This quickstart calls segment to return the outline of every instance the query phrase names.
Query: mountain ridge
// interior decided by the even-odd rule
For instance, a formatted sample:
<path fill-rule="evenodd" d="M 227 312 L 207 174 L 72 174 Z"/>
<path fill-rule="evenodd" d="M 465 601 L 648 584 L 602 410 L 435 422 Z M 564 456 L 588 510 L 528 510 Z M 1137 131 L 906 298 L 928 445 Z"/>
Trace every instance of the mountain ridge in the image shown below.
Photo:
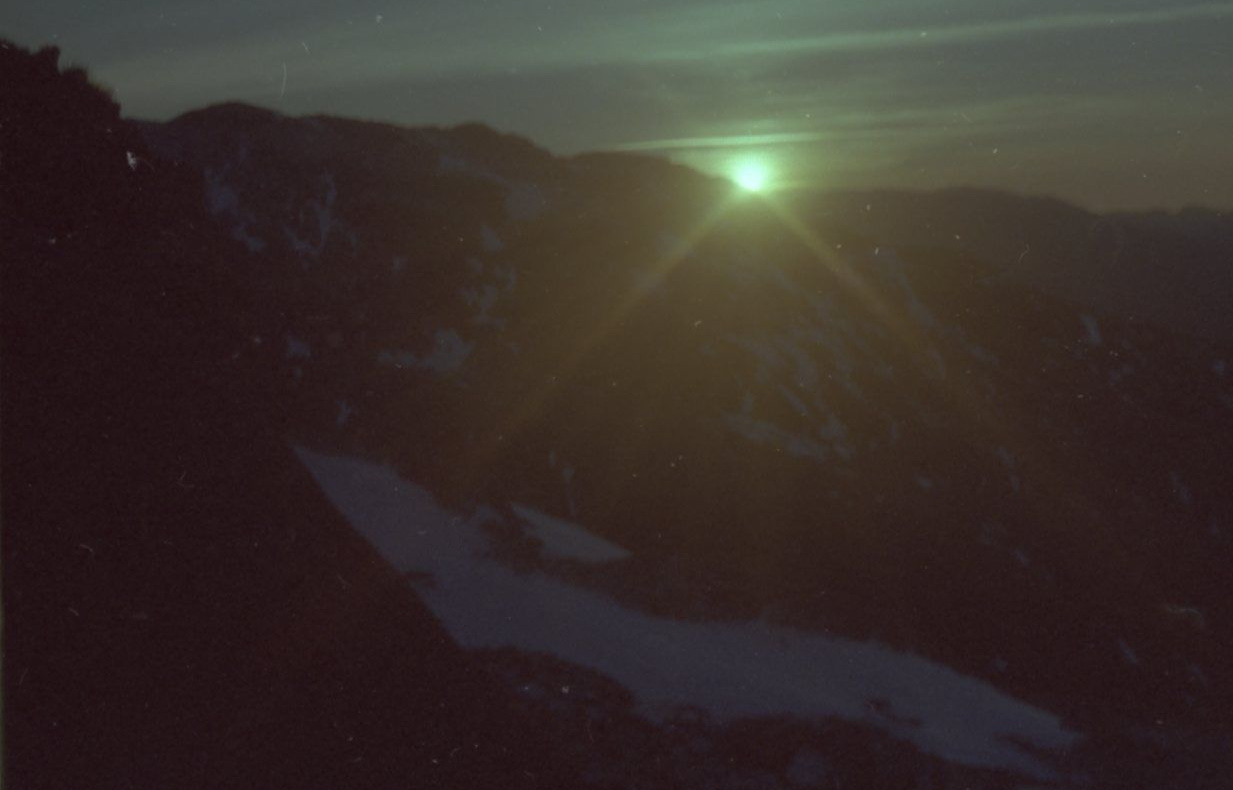
<path fill-rule="evenodd" d="M 3 157 L 33 166 L 2 195 L 27 221 L 3 268 L 5 369 L 5 441 L 6 501 L 18 495 L 10 469 L 28 467 L 31 490 L 42 492 L 6 528 L 6 601 L 21 601 L 4 674 L 44 661 L 66 669 L 36 680 L 137 710 L 90 674 L 73 686 L 63 643 L 35 641 L 35 590 L 66 601 L 84 572 L 58 552 L 70 536 L 99 551 L 79 516 L 107 502 L 104 534 L 120 534 L 154 491 L 193 491 L 192 469 L 206 469 L 211 500 L 242 490 L 249 525 L 233 524 L 224 558 L 322 598 L 374 578 L 416 633 L 449 635 L 440 655 L 483 677 L 461 701 L 499 700 L 492 750 L 472 775 L 448 766 L 426 783 L 493 786 L 556 761 L 562 786 L 695 786 L 953 783 L 1006 788 L 1034 779 L 1075 787 L 1187 781 L 1217 788 L 1227 763 L 1231 616 L 1225 581 L 1233 508 L 1223 480 L 1233 426 L 1229 346 L 1088 307 L 1006 277 L 986 258 L 939 244 L 897 244 L 794 205 L 735 197 L 723 183 L 645 158 L 547 158 L 479 131 L 455 146 L 411 131 L 322 119 L 270 119 L 232 106 L 178 123 L 132 125 L 108 144 L 110 115 L 89 135 L 49 146 L 38 133 L 14 143 L 13 130 L 69 130 L 43 86 L 0 133 Z M 1074 743 L 1028 725 L 1035 713 L 956 732 L 915 683 L 829 684 L 822 679 L 812 718 L 784 698 L 778 712 L 729 721 L 758 707 L 725 685 L 767 689 L 778 663 L 839 656 L 846 645 L 963 677 L 1060 723 Z M 358 692 L 368 665 L 382 683 L 400 674 L 400 648 L 381 647 L 381 617 L 373 615 L 354 648 L 333 647 L 325 661 L 354 686 L 328 703 L 383 745 L 361 785 L 393 784 L 408 771 L 386 726 L 432 729 L 432 722 Z M 382 557 L 340 583 L 326 556 L 268 552 L 252 567 L 245 539 L 266 540 L 308 518 L 349 547 Z M 309 726 L 252 757 L 242 775 L 308 752 L 327 736 Z M 210 608 L 221 590 L 213 566 L 181 564 L 184 606 Z M 65 743 L 29 725 L 15 733 L 25 777 Z M 40 462 L 38 432 L 90 401 L 83 452 L 65 428 Z M 141 535 L 172 540 L 210 525 L 178 503 Z M 709 671 L 670 683 L 681 704 L 658 714 L 645 708 L 697 646 Z M 79 167 L 48 182 L 45 203 L 21 199 L 65 150 L 86 140 Z M 639 647 L 649 678 L 578 646 Z M 224 470 L 253 434 L 252 488 Z M 139 544 L 118 542 L 136 578 L 155 577 Z M 272 715 L 293 721 L 305 687 L 290 683 Z M 483 613 L 505 605 L 530 615 L 511 631 Z M 145 730 L 134 711 L 115 735 L 125 752 Z M 365 484 L 410 497 L 369 509 Z M 48 504 L 59 476 L 70 481 L 67 511 Z M 145 641 L 136 655 L 155 666 L 170 650 Z M 397 691 L 449 704 L 428 682 Z M 486 715 L 464 706 L 449 739 Z M 41 722 L 38 699 L 5 695 Z M 329 633 L 330 624 L 305 614 L 304 634 Z M 35 580 L 42 569 L 70 583 L 61 591 Z M 88 482 L 108 462 L 120 470 L 103 484 Z M 123 782 L 120 765 L 104 759 L 102 775 Z M 603 616 L 559 620 L 571 607 Z M 12 567 L 23 544 L 41 549 Z M 135 439 L 109 446 L 109 430 Z M 381 659 L 348 667 L 367 650 Z"/>
<path fill-rule="evenodd" d="M 839 223 L 886 243 L 935 246 L 981 257 L 1018 282 L 1039 287 L 1099 311 L 1136 317 L 1202 337 L 1233 341 L 1233 319 L 1223 307 L 1233 300 L 1233 267 L 1223 262 L 1233 258 L 1233 218 L 1214 208 L 1192 207 L 1181 210 L 1096 213 L 1051 196 L 1022 195 L 988 188 L 956 187 L 918 192 L 899 190 L 794 191 L 786 194 Z M 329 124 L 368 124 L 383 133 L 461 146 L 461 157 L 490 168 L 496 163 L 528 160 L 527 178 L 539 178 L 573 164 L 599 167 L 610 188 L 624 178 L 632 183 L 693 181 L 689 193 L 723 192 L 726 181 L 654 157 L 599 151 L 558 158 L 523 138 L 475 122 L 449 127 L 403 127 L 382 122 L 354 121 L 315 115 L 300 119 Z M 267 109 L 230 103 L 187 113 L 168 123 L 191 124 L 210 117 L 222 120 L 228 113 L 250 118 L 296 120 Z"/>

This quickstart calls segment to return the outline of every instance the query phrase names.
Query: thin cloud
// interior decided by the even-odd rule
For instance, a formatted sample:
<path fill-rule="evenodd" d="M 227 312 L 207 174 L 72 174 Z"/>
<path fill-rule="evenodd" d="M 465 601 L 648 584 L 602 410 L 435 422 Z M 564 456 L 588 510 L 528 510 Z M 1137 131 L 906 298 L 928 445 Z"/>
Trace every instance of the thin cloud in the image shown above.
<path fill-rule="evenodd" d="M 1233 3 L 1213 3 L 1150 11 L 1057 14 L 999 21 L 920 28 L 904 28 L 882 31 L 849 32 L 817 36 L 741 42 L 710 50 L 709 56 L 744 56 L 786 54 L 804 52 L 855 52 L 908 46 L 927 47 L 1039 35 L 1167 24 L 1192 21 L 1233 19 Z M 692 57 L 703 53 L 679 52 L 677 57 Z"/>
<path fill-rule="evenodd" d="M 723 148 L 759 147 L 816 142 L 826 139 L 826 135 L 820 132 L 800 132 L 798 133 L 779 133 L 744 135 L 693 137 L 627 142 L 608 146 L 608 150 L 632 152 L 642 152 Z"/>

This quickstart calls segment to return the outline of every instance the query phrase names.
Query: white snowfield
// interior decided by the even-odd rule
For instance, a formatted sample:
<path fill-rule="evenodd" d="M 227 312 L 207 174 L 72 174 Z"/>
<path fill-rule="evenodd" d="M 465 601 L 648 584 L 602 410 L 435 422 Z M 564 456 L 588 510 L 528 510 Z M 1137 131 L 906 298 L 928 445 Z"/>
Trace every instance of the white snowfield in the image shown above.
<path fill-rule="evenodd" d="M 587 531 L 568 521 L 551 516 L 529 506 L 511 503 L 511 510 L 520 518 L 524 520 L 531 535 L 541 543 L 544 553 L 555 557 L 590 563 L 602 563 L 620 560 L 631 556 L 628 551 Z"/>
<path fill-rule="evenodd" d="M 475 347 L 475 343 L 467 341 L 454 329 L 440 329 L 435 332 L 433 345 L 430 353 L 420 356 L 405 350 L 383 350 L 378 352 L 376 360 L 379 365 L 430 371 L 440 375 L 452 373 L 460 369 Z"/>
<path fill-rule="evenodd" d="M 463 648 L 512 648 L 547 654 L 606 675 L 633 692 L 641 713 L 655 720 L 684 705 L 704 709 L 719 721 L 751 717 L 792 716 L 817 719 L 835 717 L 870 724 L 948 761 L 969 766 L 1005 769 L 1038 779 L 1056 778 L 1042 753 L 1066 750 L 1080 739 L 1055 716 L 1004 694 L 992 685 L 915 655 L 901 653 L 875 643 L 857 641 L 758 622 L 689 622 L 648 615 L 597 592 L 571 585 L 542 573 L 516 573 L 493 558 L 483 525 L 501 517 L 491 508 L 480 508 L 470 517 L 443 508 L 426 489 L 404 480 L 391 468 L 356 458 L 328 456 L 297 446 L 296 452 L 334 505 L 394 567 L 425 581 L 416 585 L 420 596 Z M 628 552 L 570 523 L 518 504 L 514 509 L 548 554 L 592 563 L 624 559 Z"/>

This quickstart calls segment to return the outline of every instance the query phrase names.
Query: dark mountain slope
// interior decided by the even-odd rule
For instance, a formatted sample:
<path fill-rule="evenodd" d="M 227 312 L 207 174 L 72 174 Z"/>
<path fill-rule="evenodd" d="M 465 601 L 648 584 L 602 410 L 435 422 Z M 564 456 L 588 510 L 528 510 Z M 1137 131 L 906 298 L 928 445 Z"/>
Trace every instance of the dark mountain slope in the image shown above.
<path fill-rule="evenodd" d="M 902 226 L 851 228 L 805 200 L 737 198 L 725 184 L 653 159 L 610 155 L 554 159 L 530 144 L 479 126 L 418 130 L 222 105 L 163 124 L 122 124 L 122 142 L 96 145 L 29 216 L 31 231 L 5 269 L 5 354 L 26 386 L 5 390 L 5 425 L 34 425 L 5 469 L 32 467 L 23 523 L 59 523 L 83 560 L 119 533 L 130 574 L 109 576 L 122 603 L 158 588 L 204 628 L 139 651 L 138 673 L 165 679 L 157 658 L 203 653 L 203 681 L 165 681 L 177 701 L 200 693 L 260 704 L 203 709 L 203 744 L 230 743 L 236 756 L 213 758 L 243 781 L 266 766 L 284 776 L 338 780 L 335 722 L 353 721 L 371 745 L 345 783 L 480 786 L 495 776 L 598 787 L 1174 787 L 1222 787 L 1230 764 L 1233 621 L 1226 568 L 1233 553 L 1228 437 L 1233 435 L 1232 350 L 1007 275 L 996 260 Z M 50 680 L 125 713 L 124 739 L 189 744 L 187 729 L 141 729 L 153 684 L 131 699 L 106 679 L 133 675 L 116 632 L 104 631 L 95 666 L 109 669 L 73 685 L 65 640 L 38 648 L 68 669 Z M 46 531 L 22 530 L 37 539 L 10 594 L 78 589 Z M 41 238 L 54 217 L 83 215 L 77 203 L 119 208 L 80 248 L 58 263 Z M 1034 211 L 991 199 L 981 224 L 1046 229 Z M 194 558 L 151 554 L 160 523 L 178 523 Z M 75 513 L 96 508 L 138 528 L 86 533 Z M 82 451 L 41 453 L 34 445 L 42 433 Z M 1044 203 L 1063 231 L 1082 211 Z M 39 587 L 42 567 L 70 582 Z M 118 159 L 124 166 L 96 175 L 88 165 Z M 284 766 L 307 750 L 302 776 Z M 310 671 L 294 659 L 323 650 Z M 62 477 L 75 498 L 54 498 Z"/>
<path fill-rule="evenodd" d="M 1190 209 L 1172 214 L 1140 213 L 1094 214 L 1052 199 L 1023 197 L 973 189 L 952 189 L 929 193 L 866 191 L 834 193 L 813 201 L 817 213 L 857 229 L 887 244 L 933 246 L 965 253 L 987 261 L 1013 281 L 1035 285 L 1092 309 L 1224 341 L 1233 340 L 1233 317 L 1228 307 L 1233 301 L 1233 217 L 1212 210 Z"/>
<path fill-rule="evenodd" d="M 249 341 L 245 298 L 215 276 L 217 262 L 241 258 L 243 247 L 226 240 L 200 206 L 200 180 L 152 156 L 115 107 L 77 72 L 59 73 L 54 50 L 30 56 L 11 46 L 0 50 L 0 209 L 4 215 L 2 372 L 5 778 L 10 787 L 505 787 L 554 782 L 542 742 L 525 739 L 502 691 L 457 648 L 393 570 L 339 517 L 283 441 L 239 399 L 244 362 L 234 354 Z"/>

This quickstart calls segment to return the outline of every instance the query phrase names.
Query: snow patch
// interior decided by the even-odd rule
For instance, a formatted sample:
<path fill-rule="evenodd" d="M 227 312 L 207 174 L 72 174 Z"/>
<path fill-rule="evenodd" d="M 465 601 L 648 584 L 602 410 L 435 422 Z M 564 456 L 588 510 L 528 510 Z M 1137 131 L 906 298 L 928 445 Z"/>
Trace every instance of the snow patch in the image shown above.
<path fill-rule="evenodd" d="M 563 459 L 561 459 L 560 466 L 560 473 L 564 485 L 568 506 L 571 516 L 577 515 L 577 509 L 572 488 L 572 481 L 575 475 L 576 471 L 574 467 Z M 559 468 L 556 450 L 550 452 L 549 458 L 550 466 L 555 469 Z"/>
<path fill-rule="evenodd" d="M 801 749 L 794 755 L 785 772 L 785 777 L 789 783 L 795 786 L 810 787 L 822 787 L 829 777 L 831 772 L 830 763 L 824 755 L 807 747 Z"/>
<path fill-rule="evenodd" d="M 338 223 L 334 215 L 334 208 L 338 192 L 333 176 L 327 173 L 321 177 L 326 189 L 320 200 L 314 198 L 307 201 L 305 208 L 310 214 L 309 219 L 315 219 L 316 242 L 301 238 L 296 228 L 284 225 L 283 232 L 294 252 L 300 255 L 318 259 L 324 251 L 329 237 Z M 305 209 L 301 210 L 299 219 L 301 226 L 305 221 Z M 356 241 L 352 237 L 353 247 Z"/>
<path fill-rule="evenodd" d="M 1173 471 L 1170 475 L 1170 485 L 1172 490 L 1182 504 L 1187 507 L 1193 505 L 1194 501 L 1193 495 L 1190 489 L 1182 480 L 1181 473 L 1177 471 Z"/>
<path fill-rule="evenodd" d="M 510 220 L 525 222 L 537 219 L 544 214 L 548 207 L 548 201 L 540 188 L 532 184 L 516 184 L 511 186 L 505 197 L 504 204 L 505 213 Z"/>
<path fill-rule="evenodd" d="M 450 174 L 466 175 L 481 180 L 504 184 L 505 179 L 492 170 L 480 167 L 468 159 L 449 153 L 442 153 L 438 159 L 438 173 L 443 175 Z"/>
<path fill-rule="evenodd" d="M 498 288 L 491 284 L 486 284 L 481 287 L 461 289 L 460 295 L 467 306 L 473 308 L 475 312 L 471 319 L 473 323 L 481 325 L 493 325 L 503 329 L 505 323 L 504 319 L 490 315 L 490 311 L 495 304 L 499 296 Z"/>
<path fill-rule="evenodd" d="M 499 518 L 490 508 L 480 507 L 469 518 L 446 509 L 426 490 L 401 478 L 392 469 L 363 460 L 328 456 L 297 447 L 296 452 L 334 505 L 392 566 L 413 577 L 432 580 L 417 586 L 418 593 L 458 643 L 469 649 L 511 648 L 553 654 L 563 660 L 602 673 L 631 690 L 643 715 L 662 721 L 683 707 L 699 707 L 721 721 L 766 716 L 837 717 L 869 724 L 911 742 L 924 751 L 959 764 L 1009 770 L 1041 779 L 1054 778 L 1040 751 L 1068 749 L 1080 738 L 1054 715 L 1009 696 L 986 681 L 962 675 L 948 667 L 880 645 L 756 622 L 688 622 L 654 616 L 628 608 L 604 595 L 537 573 L 518 573 L 493 559 L 483 524 Z"/>
<path fill-rule="evenodd" d="M 802 417 L 807 417 L 809 413 L 809 408 L 789 387 L 781 385 L 777 388 L 790 405 L 795 413 Z"/>
<path fill-rule="evenodd" d="M 453 372 L 460 368 L 474 348 L 474 343 L 467 342 L 453 329 L 437 330 L 433 350 L 423 361 L 423 365 L 434 372 L 441 373 Z"/>
<path fill-rule="evenodd" d="M 1110 385 L 1115 387 L 1135 373 L 1135 367 L 1128 363 L 1120 366 L 1109 371 L 1108 378 Z"/>
<path fill-rule="evenodd" d="M 515 514 L 526 522 L 528 532 L 541 543 L 545 554 L 558 558 L 591 563 L 604 563 L 618 561 L 631 556 L 629 551 L 589 532 L 576 524 L 551 516 L 531 507 L 511 502 L 511 508 Z"/>
<path fill-rule="evenodd" d="M 498 234 L 489 226 L 485 224 L 481 228 L 481 240 L 482 246 L 485 252 L 492 253 L 498 252 L 504 249 L 504 243 Z"/>
<path fill-rule="evenodd" d="M 234 188 L 226 182 L 224 173 L 217 173 L 206 167 L 203 173 L 206 184 L 206 205 L 211 214 L 226 218 L 231 221 L 230 235 L 235 240 L 244 244 L 249 251 L 254 253 L 261 252 L 267 246 L 265 241 L 252 234 L 249 229 L 254 222 L 253 218 L 242 210 L 238 194 Z"/>
<path fill-rule="evenodd" d="M 302 359 L 310 359 L 312 355 L 312 350 L 309 343 L 291 334 L 286 334 L 287 348 L 285 358 L 289 360 Z"/>
<path fill-rule="evenodd" d="M 204 173 L 206 182 L 206 198 L 207 208 L 212 215 L 238 215 L 240 206 L 238 195 L 234 188 L 224 182 L 222 174 L 217 174 L 207 168 Z"/>
<path fill-rule="evenodd" d="M 831 447 L 806 436 L 791 433 L 768 421 L 756 419 L 746 414 L 726 415 L 726 420 L 731 428 L 746 439 L 759 443 L 768 444 L 796 456 L 827 462 L 837 452 Z M 845 450 L 845 455 L 851 453 Z"/>
<path fill-rule="evenodd" d="M 1102 346 L 1103 342 L 1099 324 L 1096 318 L 1090 315 L 1085 314 L 1081 316 L 1081 320 L 1086 332 L 1087 340 L 1092 346 L 1097 347 Z"/>
<path fill-rule="evenodd" d="M 1000 446 L 995 450 L 997 455 L 1007 469 L 1009 482 L 1014 492 L 1020 492 L 1022 484 L 1021 479 L 1016 472 L 1016 461 L 1010 450 L 1004 447 Z"/>
<path fill-rule="evenodd" d="M 915 320 L 923 326 L 930 329 L 937 329 L 942 325 L 915 292 L 907 275 L 905 262 L 892 250 L 880 247 L 877 255 L 873 256 L 872 261 L 884 272 L 888 274 L 894 283 L 898 285 L 903 295 L 908 312 Z"/>
<path fill-rule="evenodd" d="M 404 350 L 383 350 L 377 353 L 377 364 L 399 368 L 408 368 L 426 370 L 439 374 L 445 374 L 458 371 L 474 349 L 474 343 L 465 340 L 453 329 L 443 329 L 436 332 L 433 348 L 427 355 L 419 356 Z"/>

